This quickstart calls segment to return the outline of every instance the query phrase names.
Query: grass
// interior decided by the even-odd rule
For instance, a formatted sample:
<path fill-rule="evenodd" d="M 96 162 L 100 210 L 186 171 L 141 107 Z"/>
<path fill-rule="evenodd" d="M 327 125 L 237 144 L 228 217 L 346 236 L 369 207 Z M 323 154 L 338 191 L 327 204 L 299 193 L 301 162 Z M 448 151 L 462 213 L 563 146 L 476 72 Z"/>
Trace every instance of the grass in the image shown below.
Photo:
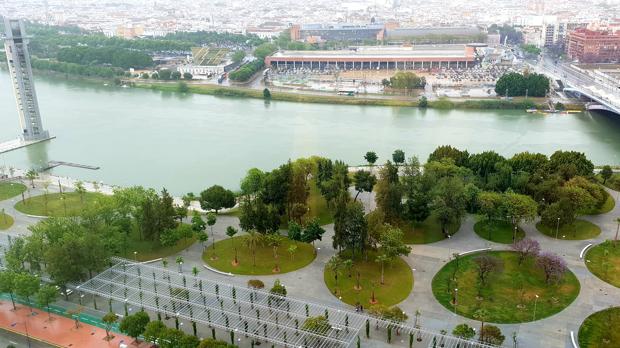
<path fill-rule="evenodd" d="M 615 206 L 615 201 L 611 195 L 606 191 L 605 190 L 606 198 L 606 199 L 603 205 L 599 208 L 595 208 L 585 213 L 588 215 L 595 215 L 604 214 L 610 212 Z"/>
<path fill-rule="evenodd" d="M 558 239 L 571 240 L 584 240 L 593 238 L 597 236 L 601 233 L 600 227 L 588 221 L 578 219 L 573 224 L 560 226 L 557 232 Z M 550 237 L 555 238 L 556 234 L 556 227 L 548 227 L 540 222 L 535 225 L 538 231 Z"/>
<path fill-rule="evenodd" d="M 505 244 L 512 244 L 513 242 L 514 227 L 510 222 L 502 220 L 490 220 L 483 218 L 474 225 L 474 230 L 476 234 L 482 238 L 493 242 Z M 516 234 L 516 240 L 522 240 L 525 236 L 525 232 L 519 227 Z"/>
<path fill-rule="evenodd" d="M 5 200 L 19 195 L 27 190 L 26 186 L 20 183 L 8 182 L 1 182 L 0 185 L 0 200 Z"/>
<path fill-rule="evenodd" d="M 474 313 L 479 309 L 485 309 L 488 313 L 487 321 L 497 323 L 513 323 L 528 322 L 534 320 L 534 306 L 536 305 L 535 320 L 548 317 L 561 311 L 572 303 L 579 294 L 580 286 L 579 282 L 571 271 L 567 271 L 559 283 L 546 285 L 544 273 L 535 263 L 533 259 L 526 260 L 522 265 L 518 266 L 518 253 L 509 251 L 492 251 L 487 254 L 503 260 L 503 270 L 490 275 L 485 286 L 481 290 L 481 297 L 478 297 L 478 273 L 475 267 L 474 258 L 482 253 L 471 254 L 460 258 L 456 284 L 452 279 L 453 273 L 456 267 L 456 261 L 452 261 L 445 265 L 434 277 L 432 283 L 432 289 L 435 297 L 449 312 L 454 312 L 453 299 L 454 288 L 458 288 L 457 313 L 468 318 L 474 319 Z M 540 296 L 537 301 L 536 295 Z"/>
<path fill-rule="evenodd" d="M 0 213 L 0 230 L 6 230 L 12 226 L 14 222 L 13 218 L 9 215 L 5 213 L 1 212 Z"/>
<path fill-rule="evenodd" d="M 606 241 L 589 249 L 586 255 L 586 265 L 589 271 L 602 280 L 610 284 L 620 288 L 620 242 L 614 247 L 613 241 Z"/>
<path fill-rule="evenodd" d="M 268 275 L 285 273 L 297 270 L 306 266 L 312 262 L 316 256 L 314 248 L 311 244 L 292 241 L 286 238 L 278 249 L 278 258 L 274 259 L 274 252 L 272 247 L 264 243 L 258 245 L 255 252 L 256 256 L 256 267 L 253 263 L 253 256 L 251 251 L 245 244 L 245 240 L 247 236 L 239 236 L 215 242 L 215 248 L 208 246 L 203 254 L 203 260 L 210 266 L 221 271 L 244 275 Z M 288 250 L 289 246 L 297 244 L 297 250 L 292 258 Z M 238 265 L 233 265 L 235 253 L 234 247 L 237 247 Z M 276 263 L 279 267 L 279 271 L 275 273 Z"/>
<path fill-rule="evenodd" d="M 344 302 L 354 306 L 357 302 L 366 307 L 371 306 L 372 291 L 374 287 L 375 297 L 379 304 L 389 306 L 394 305 L 406 299 L 409 295 L 413 287 L 413 275 L 411 267 L 401 258 L 397 258 L 390 264 L 385 264 L 384 285 L 381 284 L 381 265 L 375 261 L 376 257 L 376 252 L 369 252 L 367 261 L 362 257 L 354 261 L 350 278 L 347 270 L 341 270 L 339 274 L 337 287 L 333 271 L 326 267 L 324 271 L 324 280 L 331 293 L 338 297 Z M 356 276 L 358 271 L 360 275 L 360 282 L 361 290 L 356 290 L 355 287 L 357 283 Z"/>
<path fill-rule="evenodd" d="M 620 326 L 620 307 L 613 307 L 595 313 L 586 318 L 579 329 L 578 338 L 579 346 L 582 348 L 609 348 L 618 347 L 618 343 L 620 342 L 620 331 L 616 329 Z"/>
<path fill-rule="evenodd" d="M 318 218 L 320 224 L 325 225 L 333 223 L 333 215 L 327 205 L 326 199 L 324 198 L 316 184 L 315 180 L 310 180 L 310 190 L 308 198 L 307 203 L 309 210 L 306 216 L 306 220 L 310 220 L 314 218 Z"/>
<path fill-rule="evenodd" d="M 19 202 L 15 205 L 15 209 L 25 214 L 41 216 L 52 216 L 56 217 L 69 216 L 75 216 L 79 215 L 84 206 L 94 203 L 99 198 L 104 196 L 100 193 L 85 192 L 83 198 L 83 203 L 81 196 L 75 192 L 67 192 L 62 195 L 58 193 L 49 194 L 45 195 L 36 196 Z M 61 198 L 62 196 L 64 199 L 64 203 Z M 47 198 L 47 207 L 45 203 Z"/>
<path fill-rule="evenodd" d="M 610 179 L 609 179 L 603 184 L 603 179 L 600 174 L 596 174 L 596 179 L 602 184 L 607 187 L 611 189 L 616 191 L 620 191 L 620 174 L 618 173 L 614 173 Z"/>
<path fill-rule="evenodd" d="M 404 237 L 403 239 L 406 244 L 425 244 L 440 241 L 446 238 L 444 234 L 442 233 L 440 225 L 435 215 L 430 215 L 425 221 L 413 223 L 409 222 L 403 222 L 396 225 L 404 232 Z M 451 235 L 457 232 L 460 226 L 458 224 L 453 226 L 449 226 L 448 231 Z"/>
<path fill-rule="evenodd" d="M 176 245 L 169 247 L 165 247 L 156 242 L 145 240 L 140 240 L 137 238 L 132 236 L 127 242 L 125 246 L 125 251 L 120 256 L 133 260 L 136 259 L 139 261 L 147 261 L 165 257 L 179 253 L 181 251 L 186 249 L 195 243 L 197 239 L 195 237 L 180 240 Z M 174 264 L 175 260 L 169 260 L 170 264 Z M 134 256 L 134 251 L 139 252 Z"/>
<path fill-rule="evenodd" d="M 271 100 L 280 101 L 332 104 L 380 106 L 413 107 L 418 107 L 418 101 L 411 98 L 394 99 L 390 98 L 355 97 L 330 95 L 293 93 L 271 90 Z M 460 109 L 516 109 L 523 110 L 533 105 L 539 108 L 545 108 L 545 103 L 537 104 L 527 101 L 519 100 L 507 101 L 491 99 L 490 100 L 444 101 L 429 101 L 428 108 L 449 109 L 455 108 Z M 254 98 L 259 99 L 264 99 L 262 90 L 235 86 L 223 86 L 207 84 L 188 84 L 189 92 L 190 93 L 220 96 Z M 170 92 L 178 92 L 178 87 L 177 83 L 155 82 L 147 82 L 142 81 L 131 84 L 135 87 Z"/>

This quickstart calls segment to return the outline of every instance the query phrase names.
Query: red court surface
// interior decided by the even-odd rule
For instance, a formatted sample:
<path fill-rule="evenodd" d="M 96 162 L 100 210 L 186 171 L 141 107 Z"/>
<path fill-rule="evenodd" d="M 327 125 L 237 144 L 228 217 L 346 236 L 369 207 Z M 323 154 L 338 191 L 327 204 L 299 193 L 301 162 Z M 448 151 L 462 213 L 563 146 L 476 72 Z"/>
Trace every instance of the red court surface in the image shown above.
<path fill-rule="evenodd" d="M 59 316 L 52 314 L 52 321 L 49 321 L 47 312 L 35 309 L 35 315 L 31 315 L 30 307 L 18 304 L 15 312 L 10 301 L 0 301 L 0 327 L 21 334 L 26 335 L 26 327 L 30 337 L 59 347 L 70 347 L 74 348 L 91 347 L 118 347 L 122 342 L 129 347 L 139 347 L 143 348 L 151 346 L 143 342 L 139 345 L 133 343 L 133 338 L 115 333 L 111 333 L 116 337 L 109 341 L 104 340 L 106 335 L 105 330 L 83 323 L 76 330 L 74 321 L 68 318 Z"/>

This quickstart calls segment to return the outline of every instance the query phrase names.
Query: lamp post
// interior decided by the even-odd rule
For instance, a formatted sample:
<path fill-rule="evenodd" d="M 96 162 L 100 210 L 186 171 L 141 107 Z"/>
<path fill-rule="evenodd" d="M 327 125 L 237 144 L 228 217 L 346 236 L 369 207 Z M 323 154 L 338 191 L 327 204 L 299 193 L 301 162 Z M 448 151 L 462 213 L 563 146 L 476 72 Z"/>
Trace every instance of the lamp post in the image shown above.
<path fill-rule="evenodd" d="M 133 252 L 134 256 L 134 259 L 137 264 L 137 256 L 138 252 L 136 251 Z"/>
<path fill-rule="evenodd" d="M 515 243 L 517 231 L 518 228 L 515 224 L 513 235 L 512 242 Z"/>
<path fill-rule="evenodd" d="M 539 297 L 538 295 L 535 295 L 534 314 L 533 312 L 533 321 L 535 321 L 536 315 L 537 302 Z"/>
<path fill-rule="evenodd" d="M 556 229 L 556 233 L 555 238 L 558 239 L 558 233 L 559 229 L 560 217 L 558 217 L 557 220 Z"/>
<path fill-rule="evenodd" d="M 454 291 L 455 291 L 455 295 L 454 310 L 454 314 L 456 317 L 457 313 L 458 296 L 458 288 L 455 288 Z"/>

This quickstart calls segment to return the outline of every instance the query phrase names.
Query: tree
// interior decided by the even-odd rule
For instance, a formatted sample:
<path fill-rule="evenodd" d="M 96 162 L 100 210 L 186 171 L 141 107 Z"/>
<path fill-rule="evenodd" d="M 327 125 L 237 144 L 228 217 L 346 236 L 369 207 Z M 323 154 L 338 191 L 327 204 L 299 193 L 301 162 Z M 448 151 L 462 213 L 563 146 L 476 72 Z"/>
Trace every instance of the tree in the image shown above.
<path fill-rule="evenodd" d="M 103 316 L 102 321 L 104 323 L 106 334 L 106 338 L 108 341 L 112 339 L 114 337 L 109 334 L 112 328 L 112 327 L 117 321 L 118 320 L 118 316 L 114 313 L 110 312 Z"/>
<path fill-rule="evenodd" d="M 238 230 L 232 226 L 228 226 L 226 230 L 226 235 L 230 238 L 235 252 L 234 261 L 235 264 L 238 264 L 237 249 L 234 242 L 234 238 L 233 238 L 238 232 Z"/>
<path fill-rule="evenodd" d="M 314 317 L 310 317 L 306 319 L 301 329 L 307 331 L 314 333 L 322 335 L 327 336 L 327 335 L 331 329 L 331 325 L 328 319 L 324 316 L 318 316 Z"/>
<path fill-rule="evenodd" d="M 80 196 L 81 203 L 83 203 L 84 195 L 86 192 L 86 190 L 82 181 L 77 181 L 75 184 L 75 192 L 79 194 Z"/>
<path fill-rule="evenodd" d="M 606 184 L 607 180 L 609 180 L 613 175 L 613 171 L 611 167 L 612 166 L 606 165 L 601 169 L 600 174 L 603 179 L 603 184 Z"/>
<path fill-rule="evenodd" d="M 167 328 L 162 321 L 156 320 L 158 321 L 152 321 L 147 324 L 144 331 L 143 335 L 145 340 L 151 343 L 156 343 L 160 341 L 163 336 L 165 331 Z"/>
<path fill-rule="evenodd" d="M 193 75 L 191 73 L 187 72 L 186 72 L 184 73 L 183 74 L 183 79 L 186 80 L 191 80 L 193 79 Z"/>
<path fill-rule="evenodd" d="M 431 204 L 432 210 L 437 217 L 444 235 L 447 236 L 449 235 L 448 227 L 459 224 L 466 211 L 466 200 L 463 183 L 461 179 L 457 177 L 444 177 L 438 181 L 437 185 L 434 190 L 435 198 Z"/>
<path fill-rule="evenodd" d="M 207 225 L 198 212 L 194 211 L 191 221 L 192 230 L 197 233 L 203 233 L 206 229 Z"/>
<path fill-rule="evenodd" d="M 389 80 L 391 88 L 400 89 L 404 89 L 408 90 L 418 88 L 423 88 L 426 83 L 424 78 L 418 77 L 415 73 L 408 71 L 401 71 L 392 76 Z"/>
<path fill-rule="evenodd" d="M 266 236 L 265 240 L 268 245 L 272 247 L 274 260 L 276 260 L 276 264 L 275 271 L 279 271 L 279 268 L 277 260 L 278 258 L 278 249 L 284 241 L 284 237 L 281 235 L 277 233 L 273 233 L 266 235 Z"/>
<path fill-rule="evenodd" d="M 268 88 L 264 88 L 263 91 L 263 98 L 266 100 L 270 100 L 272 96 L 270 90 Z"/>
<path fill-rule="evenodd" d="M 385 254 L 381 254 L 376 257 L 375 261 L 381 265 L 381 270 L 380 281 L 381 285 L 384 285 L 385 284 L 384 279 L 384 274 L 385 264 L 389 262 L 392 258 Z"/>
<path fill-rule="evenodd" d="M 246 247 L 251 251 L 253 259 L 253 266 L 256 266 L 256 249 L 261 242 L 262 244 L 263 238 L 263 236 L 254 230 L 249 230 L 248 232 L 247 230 L 247 235 L 244 240 Z"/>
<path fill-rule="evenodd" d="M 27 273 L 17 273 L 14 278 L 15 294 L 21 297 L 25 297 L 30 306 L 30 297 L 36 294 L 40 287 L 40 280 L 37 276 Z"/>
<path fill-rule="evenodd" d="M 125 333 L 131 337 L 138 341 L 138 337 L 144 333 L 147 325 L 150 320 L 148 315 L 145 311 L 141 311 L 131 315 L 124 317 L 120 324 L 119 328 L 121 332 Z"/>
<path fill-rule="evenodd" d="M 181 78 L 182 74 L 178 71 L 175 71 L 171 72 L 170 78 L 173 80 L 179 80 Z"/>
<path fill-rule="evenodd" d="M 521 265 L 526 258 L 531 257 L 537 257 L 540 252 L 540 246 L 539 242 L 533 239 L 529 238 L 525 238 L 521 240 L 514 242 L 510 247 L 519 254 L 519 259 L 518 264 Z"/>
<path fill-rule="evenodd" d="M 315 218 L 309 222 L 306 226 L 303 232 L 302 237 L 302 241 L 307 243 L 311 243 L 314 245 L 315 240 L 322 240 L 322 236 L 326 231 L 321 226 L 318 218 Z"/>
<path fill-rule="evenodd" d="M 244 51 L 238 50 L 239 51 L 235 51 L 232 56 L 232 59 L 234 63 L 239 63 L 245 58 L 246 54 Z"/>
<path fill-rule="evenodd" d="M 301 225 L 294 221 L 289 221 L 287 235 L 288 233 L 288 238 L 296 242 L 302 241 L 302 234 L 303 230 Z"/>
<path fill-rule="evenodd" d="M 545 280 L 548 285 L 553 281 L 559 282 L 567 270 L 568 269 L 565 261 L 559 256 L 550 252 L 546 252 L 539 255 L 536 262 L 538 266 L 542 269 L 545 274 Z"/>
<path fill-rule="evenodd" d="M 480 332 L 481 341 L 485 343 L 492 344 L 500 346 L 502 345 L 505 339 L 505 335 L 502 335 L 501 330 L 496 326 L 492 325 L 488 325 Z"/>
<path fill-rule="evenodd" d="M 233 208 L 236 202 L 235 197 L 232 191 L 225 189 L 221 186 L 217 185 L 214 185 L 205 190 L 200 193 L 200 204 L 203 209 L 208 210 L 214 210 L 216 214 L 223 208 Z"/>
<path fill-rule="evenodd" d="M 355 196 L 354 200 L 355 202 L 358 196 L 361 192 L 372 192 L 373 188 L 377 181 L 376 177 L 369 172 L 364 170 L 360 170 L 354 173 L 355 190 L 358 192 Z"/>
<path fill-rule="evenodd" d="M 378 158 L 378 157 L 376 153 L 372 151 L 368 151 L 364 156 L 364 158 L 368 163 L 371 166 L 373 166 L 376 162 Z"/>
<path fill-rule="evenodd" d="M 8 270 L 2 270 L 0 273 L 0 293 L 8 293 L 11 299 L 14 311 L 16 307 L 14 299 L 15 289 L 15 272 Z"/>
<path fill-rule="evenodd" d="M 419 100 L 418 105 L 418 107 L 423 108 L 427 108 L 428 106 L 428 100 L 426 96 L 422 96 Z"/>
<path fill-rule="evenodd" d="M 380 243 L 379 254 L 375 261 L 381 264 L 381 284 L 384 285 L 384 268 L 386 263 L 393 261 L 396 257 L 408 255 L 411 251 L 411 247 L 410 247 L 404 243 L 403 238 L 404 234 L 401 230 L 390 226 L 385 229 L 380 238 L 379 245 Z"/>
<path fill-rule="evenodd" d="M 211 236 L 213 240 L 212 245 L 213 249 L 215 249 L 215 240 L 213 231 L 213 227 L 215 224 L 217 220 L 217 216 L 216 213 L 209 212 L 208 214 L 207 212 L 207 220 L 206 222 L 207 224 L 210 228 L 211 232 Z"/>
<path fill-rule="evenodd" d="M 243 195 L 251 196 L 256 194 L 260 191 L 263 186 L 263 182 L 265 178 L 266 174 L 259 169 L 253 168 L 248 171 L 246 175 L 242 180 L 240 185 L 241 191 Z"/>
<path fill-rule="evenodd" d="M 500 209 L 503 199 L 503 195 L 499 193 L 495 192 L 490 192 L 486 191 L 480 193 L 477 198 L 477 204 L 479 207 L 479 212 L 487 217 L 488 221 L 495 219 L 499 217 L 501 213 Z"/>
<path fill-rule="evenodd" d="M 25 175 L 26 179 L 30 180 L 32 188 L 35 188 L 34 181 L 34 180 L 38 178 L 38 173 L 33 169 L 28 170 Z"/>
<path fill-rule="evenodd" d="M 394 151 L 392 155 L 392 159 L 396 165 L 400 165 L 404 163 L 405 161 L 405 154 L 403 150 L 399 149 L 398 149 Z"/>
<path fill-rule="evenodd" d="M 514 227 L 516 227 L 524 221 L 533 221 L 537 216 L 538 204 L 529 196 L 512 192 L 508 192 L 504 194 L 502 205 L 502 210 L 511 220 Z"/>
<path fill-rule="evenodd" d="M 287 291 L 285 286 L 281 283 L 279 279 L 275 279 L 273 287 L 269 290 L 271 294 L 275 294 L 281 296 L 285 296 L 287 295 Z"/>
<path fill-rule="evenodd" d="M 58 296 L 58 291 L 55 286 L 49 285 L 42 285 L 36 294 L 37 304 L 42 307 L 45 307 L 48 313 L 48 319 L 51 320 L 50 305 L 51 303 L 55 302 Z"/>
<path fill-rule="evenodd" d="M 350 202 L 345 204 L 339 204 L 334 217 L 334 234 L 332 244 L 333 248 L 340 250 L 344 249 L 351 250 L 355 253 L 357 251 L 361 251 L 366 244 L 367 236 L 367 228 L 363 206 L 358 202 Z"/>
<path fill-rule="evenodd" d="M 337 292 L 338 284 L 338 280 L 340 269 L 341 269 L 343 265 L 341 257 L 337 255 L 336 255 L 329 259 L 327 263 L 327 267 L 334 275 L 335 284 L 336 290 Z"/>
<path fill-rule="evenodd" d="M 386 221 L 391 222 L 399 218 L 402 210 L 402 204 L 403 190 L 398 177 L 398 168 L 389 161 L 379 170 L 379 178 L 376 185 L 375 195 L 375 199 L 378 209 L 382 211 L 385 216 Z"/>
<path fill-rule="evenodd" d="M 469 340 L 475 336 L 475 329 L 466 324 L 459 324 L 453 329 L 452 333 L 454 336 L 467 340 Z"/>
<path fill-rule="evenodd" d="M 481 286 L 486 285 L 488 277 L 491 273 L 500 271 L 503 265 L 501 259 L 487 254 L 482 255 L 478 256 L 473 259 L 475 265 L 478 273 L 478 279 Z"/>
<path fill-rule="evenodd" d="M 480 341 L 484 343 L 484 325 L 489 315 L 489 313 L 486 309 L 482 308 L 480 308 L 474 312 L 473 317 L 481 322 L 480 337 Z"/>
<path fill-rule="evenodd" d="M 594 169 L 593 163 L 588 159 L 584 153 L 575 151 L 556 151 L 550 156 L 548 164 L 548 169 L 550 172 L 557 173 L 563 176 L 566 181 L 574 176 L 591 177 Z"/>

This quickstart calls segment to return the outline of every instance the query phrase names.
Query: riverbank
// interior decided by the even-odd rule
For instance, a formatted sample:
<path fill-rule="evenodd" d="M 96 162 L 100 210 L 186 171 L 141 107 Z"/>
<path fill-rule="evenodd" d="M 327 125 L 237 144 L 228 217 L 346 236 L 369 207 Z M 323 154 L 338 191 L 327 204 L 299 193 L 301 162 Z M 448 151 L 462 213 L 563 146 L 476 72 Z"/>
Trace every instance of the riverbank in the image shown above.
<path fill-rule="evenodd" d="M 271 96 L 270 100 L 307 103 L 336 104 L 351 105 L 374 106 L 420 107 L 418 100 L 407 99 L 384 98 L 360 96 L 338 96 L 315 94 L 305 94 L 270 90 Z M 543 110 L 547 108 L 546 104 L 537 100 L 518 98 L 511 100 L 496 99 L 488 100 L 477 99 L 473 100 L 454 100 L 443 98 L 435 101 L 428 101 L 428 108 L 445 110 L 454 109 L 503 110 L 524 110 L 532 108 Z M 194 84 L 188 83 L 186 91 L 190 93 L 220 96 L 253 98 L 258 99 L 265 99 L 262 90 L 235 86 L 224 86 L 205 84 Z M 179 83 L 165 82 L 140 82 L 131 82 L 132 87 L 171 92 L 179 92 Z M 584 110 L 582 104 L 566 105 L 567 109 L 580 111 Z"/>

